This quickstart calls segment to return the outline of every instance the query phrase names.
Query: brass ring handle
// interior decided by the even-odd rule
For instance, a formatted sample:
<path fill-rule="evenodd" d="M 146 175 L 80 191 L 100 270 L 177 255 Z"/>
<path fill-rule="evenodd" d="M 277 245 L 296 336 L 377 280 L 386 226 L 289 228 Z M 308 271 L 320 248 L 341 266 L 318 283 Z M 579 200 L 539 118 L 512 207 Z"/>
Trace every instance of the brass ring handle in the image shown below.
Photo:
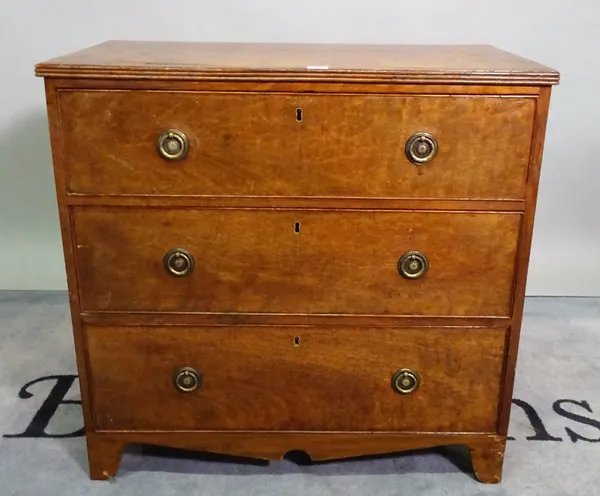
<path fill-rule="evenodd" d="M 188 367 L 183 367 L 175 371 L 173 378 L 174 384 L 177 389 L 182 392 L 188 393 L 192 392 L 202 386 L 202 380 L 201 376 L 194 368 Z"/>
<path fill-rule="evenodd" d="M 179 277 L 185 276 L 189 274 L 193 271 L 195 263 L 193 255 L 187 251 L 182 249 L 172 249 L 166 253 L 163 259 L 164 265 L 168 273 L 174 276 Z"/>
<path fill-rule="evenodd" d="M 418 251 L 410 251 L 401 256 L 398 262 L 398 271 L 403 278 L 410 279 L 419 279 L 425 275 L 429 268 L 429 262 L 426 256 L 422 253 Z"/>
<path fill-rule="evenodd" d="M 405 153 L 409 161 L 416 165 L 422 165 L 432 161 L 438 153 L 438 143 L 434 136 L 428 133 L 421 132 L 413 135 L 407 142 L 405 148 Z"/>
<path fill-rule="evenodd" d="M 157 141 L 157 150 L 160 156 L 165 159 L 171 161 L 176 161 L 185 158 L 189 150 L 189 144 L 187 138 L 183 132 L 173 129 L 168 129 L 160 135 Z"/>
<path fill-rule="evenodd" d="M 420 386 L 421 380 L 419 375 L 416 371 L 408 369 L 401 369 L 393 374 L 392 379 L 392 388 L 397 392 L 401 394 L 408 394 L 412 393 L 417 390 Z"/>

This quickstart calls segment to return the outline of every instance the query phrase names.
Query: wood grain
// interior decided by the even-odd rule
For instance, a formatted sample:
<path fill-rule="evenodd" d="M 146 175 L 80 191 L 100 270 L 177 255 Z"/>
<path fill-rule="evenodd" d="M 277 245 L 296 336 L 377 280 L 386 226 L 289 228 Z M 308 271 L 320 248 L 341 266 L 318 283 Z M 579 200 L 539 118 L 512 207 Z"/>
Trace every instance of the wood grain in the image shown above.
<path fill-rule="evenodd" d="M 91 403 L 88 396 L 88 375 L 84 339 L 81 329 L 81 323 L 79 294 L 74 253 L 75 248 L 72 237 L 72 227 L 70 221 L 70 215 L 65 188 L 64 171 L 62 166 L 64 157 L 61 142 L 59 112 L 56 89 L 52 80 L 46 79 L 45 84 L 45 93 L 47 104 L 47 112 L 55 181 L 55 187 L 60 224 L 61 238 L 65 264 L 69 302 L 69 311 L 71 319 L 74 345 L 76 356 L 76 362 L 82 405 L 82 411 L 85 428 L 89 430 L 92 425 L 92 418 Z"/>
<path fill-rule="evenodd" d="M 500 436 L 487 443 L 474 443 L 469 446 L 472 460 L 473 468 L 475 475 L 480 482 L 494 484 L 501 482 L 504 457 L 506 442 L 506 436 Z"/>
<path fill-rule="evenodd" d="M 499 398 L 506 329 L 478 329 L 446 331 L 442 329 L 289 328 L 234 327 L 221 329 L 189 327 L 85 326 L 96 428 L 102 430 L 286 430 L 470 432 L 494 432 Z M 173 372 L 184 366 L 193 367 L 202 374 L 202 388 L 192 393 L 182 393 L 173 386 Z M 421 375 L 421 387 L 414 393 L 403 395 L 392 390 L 391 379 L 394 372 L 405 367 Z"/>
<path fill-rule="evenodd" d="M 72 207 L 72 216 L 75 232 L 81 303 L 83 311 L 123 311 L 244 312 L 417 315 L 442 316 L 509 316 L 512 302 L 513 274 L 521 214 L 470 213 L 330 211 L 140 209 L 136 208 Z M 419 250 L 429 259 L 430 269 L 421 280 L 408 280 L 399 275 L 397 265 L 399 258 L 410 250 Z M 170 249 L 183 248 L 196 258 L 195 270 L 187 277 L 173 277 L 163 268 L 163 257 Z M 294 232 L 298 222 L 300 233 Z"/>
<path fill-rule="evenodd" d="M 449 83 L 534 84 L 557 84 L 560 75 L 550 68 L 487 45 L 429 45 L 358 45 L 324 44 L 210 43 L 126 41 L 114 40 L 62 57 L 38 64 L 35 71 L 38 76 L 53 77 L 102 77 L 142 79 L 210 79 L 294 80 L 371 81 Z"/>
<path fill-rule="evenodd" d="M 92 431 L 86 431 L 86 439 L 89 470 L 89 475 L 92 480 L 105 480 L 113 478 L 116 474 L 118 470 L 122 453 L 126 446 L 122 437 L 116 436 L 100 436 Z"/>
<path fill-rule="evenodd" d="M 466 328 L 489 327 L 509 327 L 514 320 L 510 317 L 464 317 L 452 316 L 434 317 L 425 315 L 417 316 L 401 316 L 377 314 L 328 314 L 292 313 L 288 314 L 274 313 L 256 313 L 166 312 L 141 312 L 98 311 L 89 313 L 83 311 L 80 315 L 82 322 L 89 324 L 146 325 L 162 325 L 179 326 L 183 325 L 220 326 L 243 325 L 292 326 L 319 326 L 323 327 L 334 326 L 393 327 L 405 326 L 436 327 L 442 326 L 449 329 L 456 327 Z"/>
<path fill-rule="evenodd" d="M 499 84 L 493 85 L 461 84 L 450 85 L 444 84 L 405 84 L 396 82 L 384 83 L 371 83 L 351 81 L 341 83 L 317 81 L 310 82 L 260 81 L 228 81 L 224 85 L 222 81 L 198 79 L 191 80 L 97 79 L 68 78 L 52 78 L 57 89 L 92 89 L 109 90 L 113 89 L 161 91 L 230 92 L 255 93 L 259 92 L 278 93 L 323 93 L 346 94 L 398 94 L 431 95 L 495 95 L 507 98 L 535 95 L 539 95 L 540 86 L 507 86 Z"/>
<path fill-rule="evenodd" d="M 268 208 L 329 209 L 335 210 L 344 209 L 357 209 L 374 210 L 378 209 L 419 210 L 488 211 L 496 212 L 509 211 L 523 211 L 525 207 L 525 200 L 483 200 L 466 198 L 458 200 L 418 199 L 347 197 L 340 198 L 332 197 L 258 196 L 211 196 L 157 195 L 117 195 L 83 194 L 69 193 L 66 200 L 69 205 L 129 206 L 148 207 L 243 208 Z"/>
<path fill-rule="evenodd" d="M 515 323 L 511 328 L 509 338 L 504 387 L 503 398 L 499 415 L 499 433 L 506 434 L 508 430 L 514 385 L 518 352 L 524 306 L 527 278 L 533 233 L 534 220 L 545 138 L 547 119 L 549 109 L 551 92 L 550 88 L 543 88 L 536 106 L 536 114 L 527 185 L 526 208 L 519 238 L 519 244 L 515 283 L 515 294 L 513 311 L 515 318 Z"/>
<path fill-rule="evenodd" d="M 45 77 L 51 143 L 91 477 L 104 480 L 116 474 L 123 448 L 130 443 L 144 443 L 277 460 L 293 449 L 307 452 L 315 461 L 452 444 L 469 446 L 476 475 L 482 482 L 500 482 L 509 417 L 550 91 L 560 75 L 552 69 L 487 46 L 377 46 L 131 42 L 113 41 L 37 65 L 36 74 Z M 191 152 L 180 164 L 166 163 L 156 155 L 155 140 L 166 127 L 180 128 L 190 138 Z M 419 130 L 433 133 L 441 147 L 434 162 L 419 168 L 407 162 L 403 149 L 407 138 Z M 162 256 L 170 248 L 188 248 L 196 258 L 196 269 L 188 278 L 174 279 L 163 270 Z M 396 263 L 402 252 L 417 249 L 430 259 L 430 270 L 422 280 L 408 281 L 398 276 Z M 203 388 L 188 395 L 176 391 L 171 381 L 175 367 L 196 366 L 204 376 Z M 401 367 L 417 369 L 422 378 L 421 388 L 406 397 L 392 391 L 391 375 Z M 303 110 L 303 122 L 295 121 L 297 107 Z"/>
<path fill-rule="evenodd" d="M 523 199 L 535 105 L 534 98 L 377 96 L 246 94 L 215 94 L 108 91 L 62 91 L 59 96 L 68 190 L 76 193 L 117 194 L 146 194 L 308 196 L 513 199 Z M 431 163 L 417 167 L 405 157 L 405 143 L 417 132 L 430 132 L 439 142 L 439 153 Z M 190 143 L 190 152 L 184 160 L 171 163 L 159 157 L 155 142 L 163 131 L 172 128 L 184 132 Z M 303 109 L 302 123 L 297 121 L 296 109 Z"/>
<path fill-rule="evenodd" d="M 289 451 L 305 451 L 314 461 L 349 458 L 364 455 L 371 455 L 429 448 L 445 445 L 466 445 L 472 450 L 477 449 L 476 456 L 486 451 L 497 451 L 507 437 L 487 434 L 457 434 L 405 433 L 387 432 L 383 433 L 295 432 L 162 432 L 153 432 L 96 432 L 88 434 L 88 454 L 90 465 L 90 474 L 93 479 L 102 480 L 110 479 L 116 475 L 121 452 L 127 444 L 144 444 L 166 446 L 175 448 L 201 450 L 243 457 L 278 460 L 284 457 Z M 499 474 L 488 470 L 479 472 L 493 482 L 499 482 Z M 502 469 L 496 466 L 496 470 Z"/>
<path fill-rule="evenodd" d="M 250 93 L 311 93 L 417 95 L 496 95 L 505 98 L 517 98 L 530 95 L 537 96 L 540 92 L 540 86 L 518 86 L 457 84 L 453 85 L 441 84 L 366 83 L 357 82 L 331 83 L 319 81 L 306 82 L 266 81 L 227 81 L 227 85 L 220 81 L 198 79 L 184 80 L 104 79 L 68 78 L 52 78 L 57 89 L 80 89 L 120 90 L 179 91 L 189 91 L 215 93 L 231 92 Z"/>

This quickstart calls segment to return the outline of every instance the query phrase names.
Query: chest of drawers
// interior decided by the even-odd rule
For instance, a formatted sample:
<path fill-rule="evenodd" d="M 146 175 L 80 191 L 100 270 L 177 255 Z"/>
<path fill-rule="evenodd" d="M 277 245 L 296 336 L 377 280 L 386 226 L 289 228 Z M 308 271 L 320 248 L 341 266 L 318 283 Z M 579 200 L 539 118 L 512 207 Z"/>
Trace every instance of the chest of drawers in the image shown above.
<path fill-rule="evenodd" d="M 271 459 L 299 449 L 318 460 L 458 444 L 469 446 L 476 476 L 484 482 L 500 482 L 507 432 L 542 151 L 551 88 L 559 75 L 551 69 L 487 46 L 445 47 L 110 42 L 38 65 L 35 72 L 45 78 L 49 123 L 91 476 L 98 480 L 115 475 L 123 447 L 135 442 Z"/>

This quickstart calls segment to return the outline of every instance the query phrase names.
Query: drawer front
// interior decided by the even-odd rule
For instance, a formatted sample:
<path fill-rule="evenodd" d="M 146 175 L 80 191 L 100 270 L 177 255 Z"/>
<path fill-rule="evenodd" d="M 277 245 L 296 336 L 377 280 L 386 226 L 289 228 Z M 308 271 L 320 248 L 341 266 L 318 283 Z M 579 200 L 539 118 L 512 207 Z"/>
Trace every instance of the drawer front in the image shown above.
<path fill-rule="evenodd" d="M 502 329 L 395 329 L 238 327 L 234 328 L 148 327 L 97 327 L 85 328 L 94 415 L 97 429 L 236 430 L 342 430 L 495 432 L 506 332 Z M 419 388 L 408 394 L 402 394 L 392 389 L 392 377 L 402 368 L 415 372 L 420 380 Z M 174 375 L 182 367 L 194 368 L 200 378 L 199 387 L 192 392 L 182 392 L 174 386 Z M 181 383 L 188 389 L 192 382 Z"/>
<path fill-rule="evenodd" d="M 455 213 L 392 211 L 349 211 L 218 209 L 209 210 L 96 207 L 74 207 L 72 211 L 81 305 L 84 311 L 262 312 L 270 313 L 371 314 L 451 316 L 507 316 L 511 313 L 513 277 L 521 213 Z M 407 252 L 420 251 L 428 261 L 428 270 L 419 280 L 400 276 L 399 261 Z M 175 276 L 165 268 L 165 255 L 174 249 L 184 249 L 194 260 L 193 271 L 182 277 Z"/>
<path fill-rule="evenodd" d="M 535 99 L 474 96 L 398 96 L 275 94 L 177 93 L 137 91 L 66 91 L 59 94 L 63 150 L 68 190 L 79 193 L 116 194 L 306 196 L 514 199 L 523 199 L 533 124 Z M 418 132 L 429 132 L 438 142 L 438 154 L 429 164 L 416 166 L 405 156 L 405 143 Z M 171 163 L 157 154 L 157 138 L 167 129 L 178 129 L 187 137 L 190 149 L 184 159 Z"/>

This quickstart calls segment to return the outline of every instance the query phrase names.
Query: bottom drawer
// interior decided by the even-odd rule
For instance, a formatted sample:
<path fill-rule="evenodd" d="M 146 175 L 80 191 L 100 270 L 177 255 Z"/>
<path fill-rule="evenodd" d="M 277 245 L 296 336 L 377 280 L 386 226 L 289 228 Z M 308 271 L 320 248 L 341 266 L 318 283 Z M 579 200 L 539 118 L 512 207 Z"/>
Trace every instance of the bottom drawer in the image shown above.
<path fill-rule="evenodd" d="M 431 329 L 275 327 L 185 327 L 87 326 L 86 333 L 92 404 L 96 428 L 103 430 L 283 430 L 494 432 L 500 394 L 506 329 Z M 392 386 L 392 377 L 401 369 L 413 370 L 419 380 L 417 389 L 407 394 L 396 391 Z M 200 379 L 198 388 L 184 393 L 175 386 L 174 373 L 184 367 L 196 369 Z M 416 385 L 411 372 L 396 374 L 398 388 L 407 390 Z M 181 386 L 186 388 L 194 386 L 193 372 L 184 372 L 180 379 Z"/>

